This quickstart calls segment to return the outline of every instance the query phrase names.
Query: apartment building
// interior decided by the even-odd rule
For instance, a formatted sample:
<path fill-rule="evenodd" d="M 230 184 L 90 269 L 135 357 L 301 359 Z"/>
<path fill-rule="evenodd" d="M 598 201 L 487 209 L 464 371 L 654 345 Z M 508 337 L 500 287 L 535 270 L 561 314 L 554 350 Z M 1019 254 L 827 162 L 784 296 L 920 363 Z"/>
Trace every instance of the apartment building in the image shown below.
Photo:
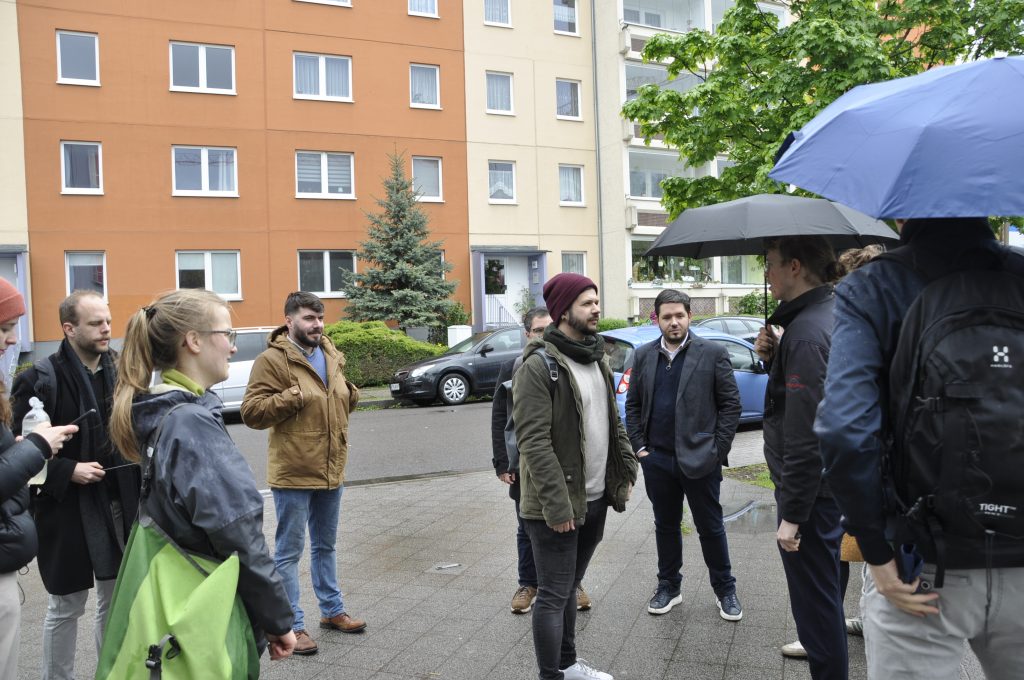
<path fill-rule="evenodd" d="M 0 23 L 2 50 L 19 49 L 21 97 L 4 97 L 3 125 L 22 116 L 27 239 L 32 264 L 28 288 L 35 342 L 60 339 L 56 305 L 71 289 L 94 288 L 111 304 L 115 336 L 122 335 L 126 318 L 161 290 L 207 286 L 231 302 L 236 327 L 279 323 L 284 296 L 300 288 L 323 296 L 329 319 L 340 318 L 352 273 L 361 267 L 355 252 L 366 233 L 365 211 L 376 211 L 391 151 L 404 152 L 435 238 L 444 241 L 444 259 L 455 266 L 449 276 L 462 282 L 455 297 L 469 306 L 469 269 L 462 6 L 461 0 L 224 0 L 220 2 L 126 3 L 113 1 L 34 0 L 15 4 L 1 3 L 10 20 Z M 16 245 L 26 223 L 5 209 L 4 240 Z M 19 79 L 5 73 L 0 76 L 3 94 L 13 93 Z M 22 101 L 23 116 L 11 101 Z"/>

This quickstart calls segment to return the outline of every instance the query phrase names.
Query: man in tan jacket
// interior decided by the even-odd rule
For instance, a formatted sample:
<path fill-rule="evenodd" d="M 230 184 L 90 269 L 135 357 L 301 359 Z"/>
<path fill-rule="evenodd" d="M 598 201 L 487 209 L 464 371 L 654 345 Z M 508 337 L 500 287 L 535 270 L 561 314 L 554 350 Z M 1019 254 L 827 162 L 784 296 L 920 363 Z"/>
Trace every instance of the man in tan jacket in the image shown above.
<path fill-rule="evenodd" d="M 315 655 L 318 646 L 305 630 L 303 611 L 299 604 L 298 562 L 303 550 L 307 525 L 310 538 L 311 578 L 321 611 L 320 627 L 350 633 L 363 632 L 367 623 L 347 614 L 337 580 L 335 547 L 347 451 L 348 417 L 358 401 L 359 390 L 343 376 L 344 356 L 323 333 L 325 308 L 319 298 L 309 292 L 290 293 L 285 303 L 285 324 L 271 334 L 267 349 L 255 360 L 240 412 L 246 425 L 256 429 L 270 429 L 267 474 L 275 504 L 278 523 L 275 539 L 275 564 L 281 575 L 295 616 L 296 655 Z"/>

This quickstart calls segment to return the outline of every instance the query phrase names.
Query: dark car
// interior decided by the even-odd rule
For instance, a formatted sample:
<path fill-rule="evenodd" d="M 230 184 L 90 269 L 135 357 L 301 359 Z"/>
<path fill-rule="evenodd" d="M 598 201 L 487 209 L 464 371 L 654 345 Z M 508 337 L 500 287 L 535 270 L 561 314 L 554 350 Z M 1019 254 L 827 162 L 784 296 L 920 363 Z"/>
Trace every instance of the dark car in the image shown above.
<path fill-rule="evenodd" d="M 525 333 L 521 327 L 509 327 L 490 331 L 480 332 L 455 345 L 443 354 L 401 368 L 395 373 L 390 382 L 391 396 L 396 399 L 411 401 L 420 405 L 428 405 L 439 399 L 449 405 L 461 404 L 471 395 L 492 394 L 496 386 L 498 374 L 503 363 L 520 355 L 526 343 Z"/>
<path fill-rule="evenodd" d="M 692 322 L 695 326 L 741 338 L 751 343 L 755 342 L 760 329 L 764 324 L 764 319 L 756 316 L 718 316 Z"/>

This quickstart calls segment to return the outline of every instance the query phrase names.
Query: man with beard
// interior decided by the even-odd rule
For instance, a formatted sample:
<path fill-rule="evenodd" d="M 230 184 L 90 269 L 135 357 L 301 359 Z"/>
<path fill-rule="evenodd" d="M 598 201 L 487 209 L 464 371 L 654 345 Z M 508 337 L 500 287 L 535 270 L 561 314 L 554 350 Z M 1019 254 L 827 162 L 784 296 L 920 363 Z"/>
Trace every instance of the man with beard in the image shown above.
<path fill-rule="evenodd" d="M 53 425 L 65 425 L 93 409 L 79 424 L 79 432 L 47 463 L 45 480 L 32 495 L 32 510 L 39 537 L 38 561 L 41 577 L 49 595 L 42 640 L 42 678 L 47 679 L 73 678 L 78 620 L 84 613 L 90 588 L 97 587 L 95 642 L 99 652 L 126 538 L 137 511 L 141 475 L 137 465 L 129 465 L 111 445 L 107 431 L 116 376 L 113 354 L 110 350 L 111 314 L 101 295 L 93 291 L 74 291 L 58 307 L 64 338 L 57 352 L 17 376 L 13 386 L 13 431 L 21 436 L 21 421 L 30 409 L 29 398 L 39 397 Z"/>
<path fill-rule="evenodd" d="M 564 272 L 550 279 L 543 288 L 544 300 L 554 322 L 544 330 L 543 337 L 531 340 L 524 352 L 524 362 L 513 378 L 513 413 L 520 456 L 520 514 L 531 543 L 539 583 L 533 616 L 533 635 L 540 680 L 612 680 L 612 676 L 593 668 L 575 655 L 576 593 L 602 535 L 608 506 L 623 512 L 637 475 L 637 463 L 617 413 L 612 375 L 604 358 L 604 340 L 596 334 L 600 312 L 597 287 L 588 277 Z"/>
<path fill-rule="evenodd" d="M 637 349 L 625 408 L 627 431 L 644 471 L 645 486 L 654 511 L 658 564 L 658 585 L 646 609 L 652 615 L 665 614 L 682 601 L 681 589 L 683 560 L 681 527 L 684 497 L 689 503 L 721 618 L 738 622 L 743 616 L 731 567 L 720 496 L 722 473 L 738 425 L 741 408 L 738 389 L 726 348 L 688 332 L 691 316 L 689 295 L 671 288 L 660 293 L 655 300 L 655 312 L 662 337 Z"/>
<path fill-rule="evenodd" d="M 320 299 L 311 293 L 293 292 L 285 302 L 285 324 L 271 333 L 267 349 L 255 360 L 240 412 L 246 425 L 256 429 L 270 429 L 267 474 L 274 500 L 278 524 L 275 539 L 275 564 L 282 577 L 295 617 L 293 628 L 297 639 L 294 654 L 313 655 L 319 649 L 305 628 L 304 613 L 299 604 L 298 562 L 303 550 L 307 526 L 310 538 L 311 578 L 320 609 L 320 627 L 353 634 L 365 630 L 366 622 L 347 614 L 337 580 L 336 540 L 347 455 L 348 419 L 358 400 L 359 390 L 343 375 L 344 356 L 323 333 L 324 308 Z"/>

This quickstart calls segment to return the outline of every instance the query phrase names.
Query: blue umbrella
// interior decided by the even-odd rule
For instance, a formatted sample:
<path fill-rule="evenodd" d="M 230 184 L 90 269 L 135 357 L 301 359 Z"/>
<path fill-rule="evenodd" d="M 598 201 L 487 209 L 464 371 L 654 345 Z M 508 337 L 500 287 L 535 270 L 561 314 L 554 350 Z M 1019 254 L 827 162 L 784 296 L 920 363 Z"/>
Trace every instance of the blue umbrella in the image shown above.
<path fill-rule="evenodd" d="M 878 218 L 913 218 L 1024 215 L 1024 56 L 991 59 L 938 68 L 914 76 L 856 87 L 828 106 L 798 132 L 769 175 L 774 179 L 795 185 Z"/>

